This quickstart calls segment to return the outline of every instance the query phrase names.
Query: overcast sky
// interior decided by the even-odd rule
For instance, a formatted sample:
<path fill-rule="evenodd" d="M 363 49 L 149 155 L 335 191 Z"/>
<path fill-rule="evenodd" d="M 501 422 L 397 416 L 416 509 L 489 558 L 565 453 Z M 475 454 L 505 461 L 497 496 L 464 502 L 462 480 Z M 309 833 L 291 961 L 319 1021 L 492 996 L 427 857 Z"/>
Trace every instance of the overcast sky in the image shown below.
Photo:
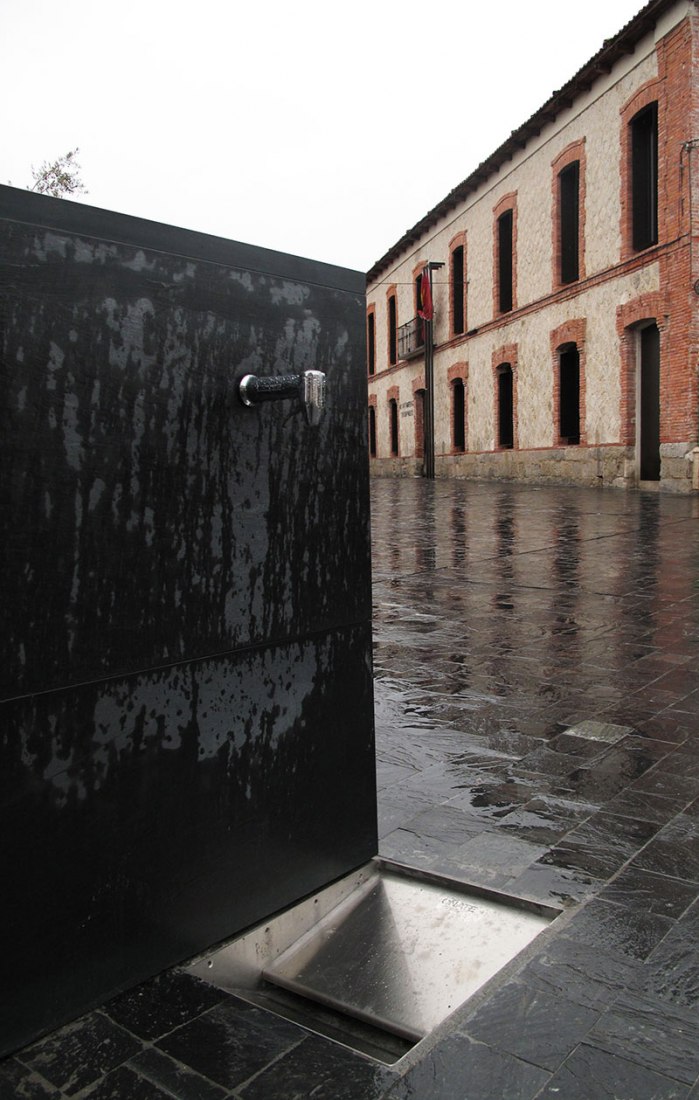
<path fill-rule="evenodd" d="M 365 270 L 524 121 L 642 8 L 639 0 L 589 0 L 580 6 L 553 0 L 456 3 L 452 0 L 357 0 L 341 5 L 328 0 L 118 0 L 0 0 L 0 183 L 31 184 L 31 169 L 77 146 L 89 204 Z"/>

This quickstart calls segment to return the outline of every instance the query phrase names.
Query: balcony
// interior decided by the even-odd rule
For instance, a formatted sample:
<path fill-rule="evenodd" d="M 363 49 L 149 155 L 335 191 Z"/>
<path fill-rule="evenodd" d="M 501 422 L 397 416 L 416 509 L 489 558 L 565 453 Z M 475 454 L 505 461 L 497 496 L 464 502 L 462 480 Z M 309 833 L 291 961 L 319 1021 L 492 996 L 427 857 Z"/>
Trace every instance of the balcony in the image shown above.
<path fill-rule="evenodd" d="M 398 328 L 398 360 L 406 360 L 416 357 L 424 352 L 425 342 L 425 321 L 418 316 Z"/>

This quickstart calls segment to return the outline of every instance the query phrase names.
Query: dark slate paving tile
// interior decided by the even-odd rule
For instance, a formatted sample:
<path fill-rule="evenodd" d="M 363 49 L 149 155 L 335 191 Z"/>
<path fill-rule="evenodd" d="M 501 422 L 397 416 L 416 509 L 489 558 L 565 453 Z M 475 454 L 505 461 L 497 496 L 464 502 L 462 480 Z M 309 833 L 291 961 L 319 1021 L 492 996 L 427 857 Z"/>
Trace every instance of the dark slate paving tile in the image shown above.
<path fill-rule="evenodd" d="M 506 881 L 503 885 L 505 891 L 513 895 L 557 906 L 568 907 L 576 905 L 601 888 L 604 882 L 580 870 L 543 865 L 540 861 L 534 863 L 521 874 Z"/>
<path fill-rule="evenodd" d="M 596 812 L 596 807 L 584 804 L 569 802 L 563 799 L 543 796 L 530 799 L 525 804 L 509 813 L 498 822 L 498 828 L 536 844 L 550 844 L 558 840 Z"/>
<path fill-rule="evenodd" d="M 167 1091 L 168 1096 L 181 1100 L 222 1100 L 227 1094 L 226 1090 L 214 1084 L 187 1067 L 172 1059 L 155 1048 L 149 1048 L 130 1061 L 127 1065 L 145 1079 Z"/>
<path fill-rule="evenodd" d="M 583 1042 L 568 1058 L 538 1095 L 536 1100 L 688 1100 L 688 1087 L 668 1077 L 653 1072 L 646 1067 L 617 1055 L 612 1055 Z"/>
<path fill-rule="evenodd" d="M 480 1007 L 461 1029 L 474 1039 L 491 1044 L 497 1048 L 550 1071 L 554 1070 L 585 1036 L 601 1014 L 598 1009 L 585 1007 L 561 995 L 533 988 L 521 982 L 511 982 L 500 989 Z"/>
<path fill-rule="evenodd" d="M 677 813 L 680 807 L 677 801 L 632 788 L 627 788 L 604 804 L 602 808 L 605 813 L 653 822 L 661 826 L 670 821 Z"/>
<path fill-rule="evenodd" d="M 638 748 L 637 741 L 642 743 L 642 739 L 628 739 L 634 743 L 629 747 L 623 742 L 589 764 L 578 768 L 566 777 L 566 784 L 571 786 L 579 797 L 594 798 L 601 802 L 606 802 L 646 772 L 655 762 L 654 757 Z"/>
<path fill-rule="evenodd" d="M 16 1058 L 11 1058 L 0 1061 L 0 1100 L 60 1100 L 61 1095 L 59 1091 L 34 1072 L 23 1065 Z"/>
<path fill-rule="evenodd" d="M 524 1061 L 463 1035 L 454 1035 L 435 1046 L 428 1054 L 385 1094 L 388 1100 L 501 1100 L 532 1100 L 549 1077 L 547 1072 Z"/>
<path fill-rule="evenodd" d="M 627 989 L 638 989 L 644 970 L 641 962 L 616 951 L 605 950 L 593 945 L 571 939 L 562 934 L 548 942 L 536 956 L 528 962 L 519 975 L 519 979 L 533 988 L 567 998 L 583 1006 L 601 1010 Z"/>
<path fill-rule="evenodd" d="M 237 1091 L 236 1095 L 248 1100 L 306 1100 L 309 1096 L 316 1100 L 379 1100 L 396 1076 L 395 1072 L 327 1040 L 310 1035 L 298 1045 L 278 1059 Z"/>
<path fill-rule="evenodd" d="M 657 998 L 624 992 L 590 1030 L 589 1041 L 591 1045 L 634 1061 L 655 1071 L 690 1085 L 694 1083 L 699 1073 L 699 1018 L 696 1013 L 672 1006 L 664 1006 L 660 1012 Z"/>
<path fill-rule="evenodd" d="M 696 1011 L 699 1007 L 699 901 L 696 901 L 684 914 L 649 958 L 646 969 L 644 989 L 666 1003 Z"/>
<path fill-rule="evenodd" d="M 637 959 L 645 959 L 674 926 L 674 920 L 651 912 L 645 912 L 596 899 L 589 902 L 577 913 L 566 929 L 566 936 L 606 950 L 618 951 Z"/>
<path fill-rule="evenodd" d="M 677 816 L 660 831 L 657 835 L 634 860 L 635 866 L 654 872 L 668 875 L 699 884 L 699 825 L 690 817 L 682 814 Z"/>
<path fill-rule="evenodd" d="M 661 762 L 646 773 L 633 784 L 633 789 L 672 799 L 680 807 L 686 805 L 699 795 L 699 780 L 686 776 L 681 772 L 666 770 Z"/>
<path fill-rule="evenodd" d="M 413 817 L 403 828 L 423 840 L 429 839 L 441 845 L 447 845 L 455 847 L 462 845 L 465 841 L 481 832 L 483 826 L 476 816 L 454 806 L 447 804 L 422 811 Z"/>
<path fill-rule="evenodd" d="M 571 832 L 542 857 L 541 863 L 585 871 L 598 878 L 608 878 L 639 851 L 658 830 L 658 825 L 650 822 L 599 812 Z"/>
<path fill-rule="evenodd" d="M 81 1095 L 80 1100 L 172 1100 L 172 1094 L 163 1090 L 153 1083 L 126 1066 L 122 1066 L 106 1075 L 95 1085 Z"/>
<path fill-rule="evenodd" d="M 480 834 L 453 851 L 449 855 L 449 861 L 442 864 L 438 869 L 479 885 L 491 886 L 495 888 L 503 887 L 509 880 L 518 876 L 531 864 L 536 861 L 545 849 L 518 838 L 493 832 L 481 832 Z"/>
<path fill-rule="evenodd" d="M 619 873 L 599 894 L 600 900 L 608 901 L 649 913 L 655 913 L 674 919 L 679 918 L 697 896 L 697 886 L 680 879 L 642 869 L 635 864 L 631 864 Z"/>
<path fill-rule="evenodd" d="M 104 1006 L 103 1011 L 114 1021 L 143 1039 L 154 1040 L 202 1013 L 226 998 L 227 993 L 190 975 L 176 971 L 169 971 L 117 997 Z"/>
<path fill-rule="evenodd" d="M 21 1052 L 21 1060 L 63 1091 L 67 1096 L 72 1096 L 127 1060 L 142 1049 L 142 1044 L 110 1019 L 98 1012 L 94 1012 L 65 1027 Z"/>
<path fill-rule="evenodd" d="M 226 1001 L 160 1039 L 157 1046 L 170 1056 L 227 1089 L 233 1089 L 261 1070 L 272 1060 L 299 1042 L 307 1033 L 303 1030 L 269 1013 L 254 1014 L 242 1011 L 236 1004 Z"/>

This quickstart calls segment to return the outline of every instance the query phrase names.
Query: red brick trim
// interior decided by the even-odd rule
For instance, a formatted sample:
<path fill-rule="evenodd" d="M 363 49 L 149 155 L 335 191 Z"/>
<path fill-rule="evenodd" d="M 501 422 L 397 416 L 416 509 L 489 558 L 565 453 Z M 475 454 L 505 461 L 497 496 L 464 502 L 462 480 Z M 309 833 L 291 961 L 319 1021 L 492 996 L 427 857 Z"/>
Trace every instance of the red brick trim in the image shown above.
<path fill-rule="evenodd" d="M 586 277 L 585 254 L 586 183 L 586 140 L 584 137 L 565 147 L 551 163 L 552 173 L 552 257 L 553 261 L 552 276 L 553 290 L 575 284 L 561 282 L 561 244 L 560 193 L 559 176 L 564 169 L 575 161 L 579 161 L 579 204 L 578 247 L 579 265 L 578 282 Z"/>
<path fill-rule="evenodd" d="M 518 411 L 518 390 L 517 377 L 518 355 L 518 345 L 514 343 L 495 348 L 492 355 L 493 398 L 494 420 L 494 450 L 510 449 L 500 447 L 497 442 L 498 417 L 498 391 L 497 378 L 500 368 L 505 365 L 509 365 L 512 371 L 513 432 L 513 450 L 519 450 Z"/>
<path fill-rule="evenodd" d="M 665 292 L 652 292 L 638 297 L 618 307 L 616 313 L 616 324 L 620 345 L 620 442 L 625 445 L 634 445 L 636 441 L 636 411 L 637 329 L 644 322 L 656 322 L 660 332 L 661 413 L 661 432 L 663 415 L 662 404 L 663 381 L 667 371 L 665 362 L 667 347 L 666 315 L 668 307 Z"/>
<path fill-rule="evenodd" d="M 632 177 L 631 158 L 632 147 L 630 122 L 640 110 L 657 101 L 658 107 L 658 181 L 664 181 L 666 168 L 665 161 L 666 138 L 663 81 L 659 76 L 642 85 L 620 110 L 621 130 L 620 141 L 621 161 L 620 166 L 621 188 L 621 259 L 625 260 L 636 254 L 633 244 L 633 233 L 631 191 L 631 181 Z M 658 198 L 658 244 L 666 239 L 665 218 L 665 203 L 659 193 Z M 660 59 L 661 49 L 658 45 L 658 58 Z"/>
<path fill-rule="evenodd" d="M 586 317 L 567 321 L 551 332 L 550 339 L 553 373 L 553 423 L 554 445 L 564 445 L 559 433 L 560 421 L 560 374 L 559 363 L 560 353 L 566 346 L 573 345 L 577 347 L 579 358 L 579 400 L 580 446 L 587 444 L 586 429 Z"/>
<path fill-rule="evenodd" d="M 450 390 L 450 434 L 451 454 L 464 454 L 468 449 L 468 376 L 469 368 L 467 362 L 459 362 L 452 365 L 447 372 L 447 380 Z M 454 437 L 454 411 L 455 389 L 453 383 L 459 379 L 463 384 L 464 390 L 464 449 L 456 449 Z"/>
<path fill-rule="evenodd" d="M 517 210 L 518 191 L 513 191 L 501 197 L 493 210 L 493 311 L 496 318 L 507 316 L 517 309 L 517 226 L 518 221 Z M 499 265 L 498 218 L 510 208 L 513 214 L 512 237 L 512 310 L 504 314 L 499 308 Z"/>

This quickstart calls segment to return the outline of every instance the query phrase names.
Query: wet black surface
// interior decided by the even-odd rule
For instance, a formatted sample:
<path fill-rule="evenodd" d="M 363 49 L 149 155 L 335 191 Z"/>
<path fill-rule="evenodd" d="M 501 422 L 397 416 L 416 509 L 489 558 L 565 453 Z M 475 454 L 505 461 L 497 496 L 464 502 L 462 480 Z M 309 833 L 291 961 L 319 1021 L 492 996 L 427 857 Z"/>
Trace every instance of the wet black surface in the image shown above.
<path fill-rule="evenodd" d="M 0 911 L 0 1052 L 7 1053 L 352 870 L 376 853 L 371 654 L 369 530 L 363 276 L 340 269 L 0 186 L 0 807 L 2 907 Z M 327 400 L 319 424 L 310 427 L 298 399 L 246 408 L 237 387 L 245 373 L 270 378 L 318 368 L 327 375 Z"/>
<path fill-rule="evenodd" d="M 241 1020 L 240 1006 L 202 1005 L 201 992 L 169 977 L 100 1013 L 136 1044 L 98 1086 L 120 1071 L 185 1100 L 316 1095 L 361 1100 L 521 1100 L 556 1096 L 574 1100 L 695 1100 L 699 1093 L 699 677 L 699 504 L 694 498 L 481 484 L 386 481 L 373 485 L 375 663 L 381 850 L 454 877 L 562 907 L 564 913 L 507 974 L 451 1018 L 444 1030 L 389 1070 L 300 1030 L 288 1032 L 263 1013 Z M 24 1072 L 28 1089 L 49 1089 L 35 1056 L 25 1051 L 1 1067 L 0 1090 Z"/>

